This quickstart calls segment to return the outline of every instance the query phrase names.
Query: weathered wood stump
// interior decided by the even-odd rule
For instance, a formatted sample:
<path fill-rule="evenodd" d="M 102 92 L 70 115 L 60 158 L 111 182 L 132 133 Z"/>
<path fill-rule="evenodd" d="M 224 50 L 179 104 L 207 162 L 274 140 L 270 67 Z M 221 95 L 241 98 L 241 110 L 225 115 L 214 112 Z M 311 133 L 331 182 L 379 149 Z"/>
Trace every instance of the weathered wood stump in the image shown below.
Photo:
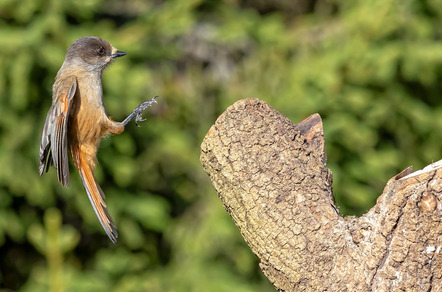
<path fill-rule="evenodd" d="M 237 102 L 226 110 L 211 128 L 202 143 L 201 162 L 213 183 L 226 210 L 231 216 L 248 245 L 259 258 L 262 271 L 279 291 L 442 291 L 442 162 L 422 171 L 411 174 L 411 167 L 389 180 L 376 205 L 367 213 L 359 218 L 343 218 L 334 204 L 332 189 L 332 173 L 326 166 L 326 156 L 322 122 L 319 115 L 315 114 L 298 124 L 294 124 L 264 102 L 256 99 L 245 99 Z"/>

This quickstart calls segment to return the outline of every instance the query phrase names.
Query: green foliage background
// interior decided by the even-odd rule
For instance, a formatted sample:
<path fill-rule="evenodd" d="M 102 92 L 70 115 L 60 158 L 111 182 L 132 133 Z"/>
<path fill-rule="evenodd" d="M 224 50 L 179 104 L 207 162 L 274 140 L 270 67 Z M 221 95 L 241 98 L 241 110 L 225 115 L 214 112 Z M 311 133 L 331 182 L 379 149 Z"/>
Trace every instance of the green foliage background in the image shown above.
<path fill-rule="evenodd" d="M 273 291 L 272 287 L 259 271 L 257 259 L 249 250 L 230 218 L 224 210 L 199 162 L 200 144 L 206 132 L 225 108 L 241 98 L 254 97 L 262 99 L 296 123 L 317 111 L 323 118 L 329 166 L 333 172 L 336 199 L 342 214 L 359 216 L 371 207 L 388 179 L 409 165 L 420 168 L 441 158 L 442 108 L 442 0 L 295 1 L 201 0 L 184 1 L 100 0 L 0 0 L 0 288 L 25 291 Z M 138 128 L 131 124 L 125 133 L 102 141 L 97 176 L 107 196 L 106 201 L 121 234 L 115 247 L 107 238 L 93 212 L 79 178 L 72 167 L 71 185 L 67 190 L 59 185 L 53 169 L 41 178 L 38 174 L 38 151 L 40 134 L 51 99 L 52 82 L 64 58 L 65 51 L 74 40 L 85 35 L 100 36 L 128 54 L 114 63 L 103 75 L 106 109 L 114 119 L 121 120 L 140 102 L 159 94 L 158 104 L 147 111 L 148 121 Z"/>

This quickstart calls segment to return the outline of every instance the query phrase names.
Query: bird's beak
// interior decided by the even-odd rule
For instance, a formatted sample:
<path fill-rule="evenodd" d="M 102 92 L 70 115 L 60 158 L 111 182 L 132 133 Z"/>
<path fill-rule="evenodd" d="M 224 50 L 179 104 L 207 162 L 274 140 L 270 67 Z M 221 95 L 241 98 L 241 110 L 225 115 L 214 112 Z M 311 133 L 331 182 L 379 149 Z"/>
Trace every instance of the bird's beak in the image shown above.
<path fill-rule="evenodd" d="M 123 56 L 127 54 L 126 52 L 120 51 L 115 48 L 113 48 L 111 56 L 113 58 L 119 57 Z"/>

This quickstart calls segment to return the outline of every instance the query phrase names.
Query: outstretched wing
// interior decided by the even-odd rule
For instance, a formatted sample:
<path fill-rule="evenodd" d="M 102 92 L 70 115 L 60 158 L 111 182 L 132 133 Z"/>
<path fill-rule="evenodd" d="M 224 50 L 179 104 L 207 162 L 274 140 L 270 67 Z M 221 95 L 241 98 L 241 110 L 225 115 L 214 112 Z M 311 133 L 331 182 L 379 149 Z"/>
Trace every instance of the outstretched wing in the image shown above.
<path fill-rule="evenodd" d="M 69 113 L 77 87 L 77 82 L 75 76 L 71 76 L 56 83 L 53 89 L 53 103 L 48 112 L 41 137 L 40 150 L 40 160 L 39 171 L 41 176 L 45 170 L 47 172 L 51 164 L 56 168 L 59 182 L 64 186 L 68 186 L 70 178 L 69 175 L 67 130 Z"/>

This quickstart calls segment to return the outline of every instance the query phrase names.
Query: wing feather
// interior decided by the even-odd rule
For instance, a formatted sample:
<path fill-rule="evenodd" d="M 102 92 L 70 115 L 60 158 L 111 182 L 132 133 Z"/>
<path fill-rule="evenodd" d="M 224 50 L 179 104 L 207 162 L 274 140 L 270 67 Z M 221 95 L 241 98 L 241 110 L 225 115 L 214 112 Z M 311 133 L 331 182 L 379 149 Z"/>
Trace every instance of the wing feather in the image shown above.
<path fill-rule="evenodd" d="M 69 172 L 68 145 L 67 132 L 69 113 L 77 87 L 77 82 L 75 76 L 70 76 L 57 83 L 53 91 L 53 103 L 47 115 L 41 138 L 40 149 L 40 162 L 39 171 L 41 176 L 46 169 L 46 173 L 50 165 L 53 164 L 57 171 L 58 180 L 63 185 L 68 187 L 70 179 Z"/>

